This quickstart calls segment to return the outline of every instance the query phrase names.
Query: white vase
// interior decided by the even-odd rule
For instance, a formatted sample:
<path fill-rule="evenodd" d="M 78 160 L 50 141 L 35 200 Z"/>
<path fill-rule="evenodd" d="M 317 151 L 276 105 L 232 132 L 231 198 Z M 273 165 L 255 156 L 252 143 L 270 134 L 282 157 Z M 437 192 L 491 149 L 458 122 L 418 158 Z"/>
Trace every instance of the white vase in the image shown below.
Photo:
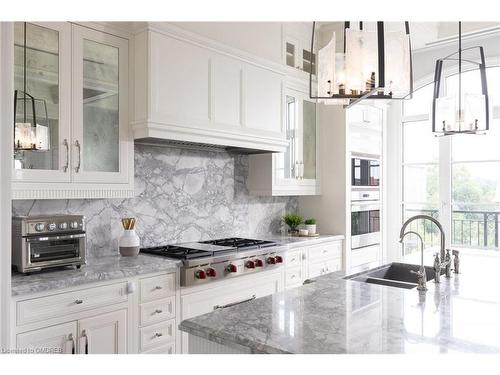
<path fill-rule="evenodd" d="M 316 234 L 316 224 L 306 224 L 305 226 L 308 231 L 310 235 Z"/>
<path fill-rule="evenodd" d="M 119 251 L 122 256 L 136 256 L 139 254 L 140 244 L 140 237 L 136 234 L 135 229 L 130 230 L 125 230 L 119 241 Z"/>

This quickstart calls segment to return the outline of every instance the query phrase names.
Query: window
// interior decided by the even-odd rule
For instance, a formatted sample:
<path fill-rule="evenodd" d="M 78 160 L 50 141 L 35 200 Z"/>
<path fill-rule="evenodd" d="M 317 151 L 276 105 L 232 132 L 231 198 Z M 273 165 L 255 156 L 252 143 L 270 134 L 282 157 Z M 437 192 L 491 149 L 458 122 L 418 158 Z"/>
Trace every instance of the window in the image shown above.
<path fill-rule="evenodd" d="M 495 116 L 500 106 L 500 88 L 491 84 L 500 80 L 500 67 L 491 67 L 487 71 L 490 98 L 494 117 L 490 124 L 490 131 L 484 135 L 456 135 L 449 137 L 436 137 L 432 132 L 430 119 L 431 111 L 433 84 L 429 84 L 415 91 L 414 98 L 403 103 L 403 154 L 403 213 L 404 219 L 419 213 L 429 214 L 437 218 L 441 217 L 443 225 L 453 245 L 476 248 L 499 249 L 500 183 L 500 119 Z M 435 246 L 440 242 L 436 228 L 430 223 L 419 223 L 420 227 L 411 228 L 421 234 L 427 246 Z M 469 92 L 480 92 L 478 74 L 476 70 L 464 73 L 462 82 Z M 446 78 L 445 88 L 448 95 L 458 95 L 458 75 L 451 75 Z"/>

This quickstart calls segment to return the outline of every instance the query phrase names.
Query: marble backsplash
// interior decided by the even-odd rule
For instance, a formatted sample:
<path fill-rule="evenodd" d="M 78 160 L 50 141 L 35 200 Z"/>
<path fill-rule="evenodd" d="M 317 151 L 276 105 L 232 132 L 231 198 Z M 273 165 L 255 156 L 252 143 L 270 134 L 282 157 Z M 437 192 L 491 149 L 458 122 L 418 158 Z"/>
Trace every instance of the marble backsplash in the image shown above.
<path fill-rule="evenodd" d="M 136 227 L 143 246 L 152 246 L 170 243 L 201 240 L 231 236 L 243 236 L 256 237 L 279 233 L 282 229 L 281 218 L 286 211 L 298 211 L 298 200 L 294 197 L 257 197 L 249 195 L 246 185 L 249 158 L 245 155 L 234 155 L 224 152 L 141 145 L 135 144 L 135 183 L 136 197 L 128 199 L 56 200 L 13 200 L 13 215 L 64 214 L 82 214 L 86 216 L 88 240 L 88 256 L 102 256 L 118 253 L 117 243 L 122 231 L 120 218 L 131 216 L 138 218 Z"/>

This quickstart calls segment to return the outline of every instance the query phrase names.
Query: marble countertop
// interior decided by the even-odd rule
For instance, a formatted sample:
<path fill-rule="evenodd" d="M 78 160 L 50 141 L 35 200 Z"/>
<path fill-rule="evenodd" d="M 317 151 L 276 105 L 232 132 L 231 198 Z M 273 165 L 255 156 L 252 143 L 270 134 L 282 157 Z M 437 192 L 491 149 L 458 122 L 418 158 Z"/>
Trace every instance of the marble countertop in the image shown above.
<path fill-rule="evenodd" d="M 122 257 L 117 254 L 116 256 L 96 257 L 91 257 L 87 259 L 87 265 L 78 270 L 74 269 L 60 269 L 48 270 L 38 273 L 34 273 L 30 275 L 25 275 L 14 272 L 12 276 L 12 296 L 20 296 L 47 291 L 72 287 L 95 282 L 131 277 L 143 274 L 165 271 L 175 271 L 182 263 L 181 261 L 147 254 L 141 254 L 137 257 Z M 307 243 L 308 245 L 330 240 L 343 239 L 345 236 L 337 235 L 323 235 L 316 237 L 305 237 L 273 236 L 266 238 L 278 242 L 287 248 L 293 248 L 297 245 Z"/>
<path fill-rule="evenodd" d="M 428 291 L 424 293 L 412 290 L 369 284 L 343 279 L 344 274 L 339 272 L 316 278 L 313 283 L 183 321 L 180 326 L 181 330 L 224 345 L 240 344 L 257 353 L 459 353 L 463 352 L 486 353 L 500 353 L 500 326 L 497 321 L 500 314 L 500 294 L 493 282 L 500 265 L 500 257 L 462 255 L 460 274 L 447 279 L 443 276 L 439 285 L 428 281 Z"/>
<path fill-rule="evenodd" d="M 19 296 L 59 289 L 72 287 L 95 282 L 132 277 L 143 274 L 165 271 L 170 271 L 175 272 L 181 263 L 180 261 L 166 258 L 142 254 L 140 254 L 136 257 L 121 257 L 121 255 L 101 257 L 93 257 L 87 259 L 87 264 L 80 269 L 47 270 L 42 272 L 25 275 L 18 273 L 13 273 L 12 278 L 12 296 Z"/>

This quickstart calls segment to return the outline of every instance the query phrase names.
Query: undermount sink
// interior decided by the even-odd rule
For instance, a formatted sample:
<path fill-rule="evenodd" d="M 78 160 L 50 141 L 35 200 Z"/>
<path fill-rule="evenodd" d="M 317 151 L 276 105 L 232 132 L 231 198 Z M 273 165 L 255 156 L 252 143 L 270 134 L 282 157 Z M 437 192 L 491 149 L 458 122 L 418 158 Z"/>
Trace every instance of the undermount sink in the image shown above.
<path fill-rule="evenodd" d="M 393 262 L 389 264 L 365 271 L 344 277 L 344 279 L 373 284 L 409 289 L 417 288 L 417 275 L 409 271 L 418 271 L 419 265 L 400 263 Z M 433 280 L 434 276 L 433 267 L 425 266 L 427 281 Z"/>

